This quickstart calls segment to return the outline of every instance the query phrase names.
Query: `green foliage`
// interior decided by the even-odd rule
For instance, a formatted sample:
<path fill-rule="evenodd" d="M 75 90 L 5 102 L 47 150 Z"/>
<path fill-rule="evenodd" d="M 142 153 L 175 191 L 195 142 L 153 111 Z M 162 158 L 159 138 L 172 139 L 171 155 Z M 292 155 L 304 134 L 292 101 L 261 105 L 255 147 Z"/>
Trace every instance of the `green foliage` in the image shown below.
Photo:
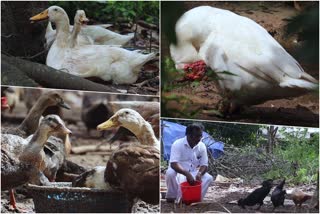
<path fill-rule="evenodd" d="M 161 99 L 161 110 L 162 115 L 169 116 L 174 115 L 178 117 L 187 118 L 191 119 L 196 118 L 201 109 L 199 108 L 193 108 L 193 101 L 189 97 L 176 94 L 172 93 L 168 95 L 163 95 Z M 182 88 L 186 86 L 191 84 L 195 87 L 201 83 L 197 82 L 189 83 L 190 82 L 180 83 L 174 83 L 174 80 L 180 79 L 184 76 L 184 72 L 176 69 L 173 61 L 169 57 L 165 57 L 161 64 L 162 68 L 161 77 L 162 83 L 161 85 L 163 93 L 171 91 L 178 88 Z M 176 102 L 179 106 L 179 108 L 168 108 L 169 102 Z"/>
<path fill-rule="evenodd" d="M 176 88 L 185 86 L 183 85 L 185 84 L 174 84 L 173 81 L 183 77 L 184 73 L 184 72 L 175 68 L 175 64 L 171 58 L 169 57 L 164 57 L 162 61 L 161 59 L 161 71 L 162 69 L 161 75 L 162 85 L 161 83 L 162 90 L 163 92 L 167 92 L 171 91 Z"/>
<path fill-rule="evenodd" d="M 167 169 L 168 167 L 168 161 L 165 161 L 163 157 L 161 159 L 161 164 L 160 162 L 161 166 L 160 164 L 161 168 Z"/>
<path fill-rule="evenodd" d="M 308 134 L 307 129 L 300 129 L 296 131 L 286 132 L 284 128 L 278 131 L 285 137 L 281 143 L 280 146 L 276 147 L 273 154 L 287 163 L 279 167 L 280 166 L 275 166 L 270 172 L 266 174 L 266 177 L 282 178 L 286 178 L 290 181 L 294 183 L 301 183 L 308 184 L 317 181 L 317 172 L 319 168 L 319 133 L 314 133 L 310 138 L 306 138 Z"/>
<path fill-rule="evenodd" d="M 231 144 L 235 146 L 242 146 L 251 145 L 256 146 L 257 139 L 260 126 L 256 125 L 239 124 L 231 123 L 213 123 L 208 126 L 206 126 L 206 128 L 208 132 L 215 140 L 219 140 L 227 144 Z"/>
<path fill-rule="evenodd" d="M 205 128 L 205 131 L 212 137 L 217 141 L 221 141 L 225 143 L 226 144 L 230 145 L 230 144 L 238 147 L 251 146 L 257 146 L 256 144 L 256 140 L 258 135 L 258 131 L 260 127 L 259 125 L 252 125 L 242 124 L 230 123 L 208 122 L 201 122 Z M 195 121 L 193 121 L 169 120 L 186 126 L 194 122 Z"/>
<path fill-rule="evenodd" d="M 298 34 L 298 37 L 302 44 L 300 48 L 296 51 L 298 59 L 309 63 L 318 64 L 319 60 L 319 2 L 314 2 L 315 5 L 310 7 L 302 12 L 302 13 L 292 18 L 287 26 L 287 32 L 290 36 L 290 34 Z"/>
<path fill-rule="evenodd" d="M 49 5 L 56 5 L 64 8 L 68 15 L 71 21 L 73 22 L 75 12 L 79 9 L 85 10 L 87 17 L 91 20 L 101 23 L 111 23 L 116 25 L 120 23 L 132 23 L 138 20 L 143 20 L 149 23 L 159 25 L 159 1 L 101 1 L 97 2 L 93 1 L 52 1 Z"/>

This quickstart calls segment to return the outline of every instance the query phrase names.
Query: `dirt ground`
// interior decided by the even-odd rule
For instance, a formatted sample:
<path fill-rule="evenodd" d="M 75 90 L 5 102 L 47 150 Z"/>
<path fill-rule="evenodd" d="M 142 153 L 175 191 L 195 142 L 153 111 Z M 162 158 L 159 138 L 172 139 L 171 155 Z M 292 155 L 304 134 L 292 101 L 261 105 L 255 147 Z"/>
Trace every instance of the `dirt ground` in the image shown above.
<path fill-rule="evenodd" d="M 173 212 L 180 213 L 222 213 L 220 212 L 227 213 L 268 213 L 272 212 L 279 213 L 291 213 L 295 212 L 300 213 L 318 213 L 318 209 L 308 209 L 308 201 L 300 208 L 296 208 L 292 200 L 287 195 L 285 200 L 284 207 L 279 207 L 273 211 L 273 206 L 270 200 L 270 195 L 265 198 L 264 204 L 259 211 L 255 210 L 258 206 L 258 205 L 251 207 L 246 207 L 246 209 L 243 209 L 237 205 L 237 200 L 245 197 L 257 187 L 250 186 L 241 184 L 221 184 L 215 183 L 209 187 L 208 191 L 203 201 L 199 203 L 192 204 L 188 206 L 183 204 L 177 205 L 171 203 L 167 203 L 165 199 L 161 199 L 161 213 L 169 213 Z M 305 187 L 301 187 L 305 192 L 312 195 L 314 190 L 315 190 L 315 186 L 311 186 L 307 187 L 303 186 Z M 292 187 L 286 188 L 287 192 L 292 191 Z"/>
<path fill-rule="evenodd" d="M 239 112 L 228 116 L 224 118 L 219 117 L 215 114 L 210 112 L 215 106 L 221 98 L 217 91 L 216 86 L 214 82 L 201 81 L 199 86 L 195 87 L 190 84 L 176 89 L 170 93 L 163 93 L 162 96 L 168 96 L 174 94 L 178 97 L 182 97 L 185 99 L 179 102 L 175 101 L 169 101 L 166 106 L 167 110 L 166 112 L 170 112 L 169 115 L 161 113 L 164 117 L 185 118 L 186 116 L 180 113 L 185 113 L 191 119 L 197 119 L 221 121 L 230 121 L 235 122 L 273 124 L 295 126 L 314 127 L 318 127 L 319 121 L 319 102 L 318 95 L 313 94 L 309 94 L 289 99 L 270 100 L 262 104 L 244 108 Z M 187 114 L 192 111 L 197 111 L 195 115 L 189 115 Z"/>
<path fill-rule="evenodd" d="M 162 93 L 162 102 L 163 106 L 162 111 L 162 116 L 166 117 L 183 118 L 223 121 L 233 121 L 249 123 L 253 123 L 274 124 L 296 126 L 318 127 L 319 121 L 319 102 L 318 93 L 310 93 L 295 98 L 285 99 L 271 100 L 261 104 L 245 108 L 234 114 L 223 118 L 218 116 L 209 110 L 213 110 L 221 98 L 214 83 L 203 79 L 198 85 L 192 84 L 182 85 L 167 93 Z M 293 7 L 293 3 L 273 2 L 240 2 L 185 2 L 186 9 L 190 9 L 196 6 L 203 5 L 209 5 L 224 9 L 230 10 L 238 14 L 252 19 L 261 25 L 290 53 L 295 48 L 294 37 L 290 38 L 285 36 L 284 26 L 288 23 L 288 18 L 294 16 L 300 12 Z M 318 69 L 319 65 L 311 65 L 301 64 L 307 73 L 311 74 L 316 79 L 320 78 Z M 162 56 L 169 56 L 169 51 L 166 42 L 162 42 Z M 172 100 L 164 103 L 165 98 L 173 96 L 184 97 L 178 101 Z M 302 8 L 309 3 L 299 3 Z"/>

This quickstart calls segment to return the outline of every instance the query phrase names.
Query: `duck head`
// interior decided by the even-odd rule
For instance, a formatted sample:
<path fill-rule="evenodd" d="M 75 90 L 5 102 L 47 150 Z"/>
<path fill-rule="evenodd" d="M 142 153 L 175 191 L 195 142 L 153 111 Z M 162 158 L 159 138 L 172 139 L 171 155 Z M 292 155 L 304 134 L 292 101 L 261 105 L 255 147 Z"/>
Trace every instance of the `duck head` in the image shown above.
<path fill-rule="evenodd" d="M 56 133 L 59 134 L 70 134 L 72 133 L 66 126 L 62 119 L 57 115 L 50 114 L 52 115 L 46 115 L 48 116 L 44 117 L 40 123 L 40 129 L 44 129 L 45 130 L 50 134 Z"/>
<path fill-rule="evenodd" d="M 61 94 L 58 92 L 54 91 L 50 91 L 46 93 L 41 97 L 43 98 L 48 105 L 49 106 L 58 106 L 69 110 L 70 109 L 69 105 L 66 104 L 63 99 Z"/>
<path fill-rule="evenodd" d="M 52 23 L 57 23 L 62 21 L 68 19 L 68 16 L 64 10 L 64 9 L 58 6 L 52 6 L 42 12 L 30 18 L 30 21 L 34 22 L 35 21 L 39 21 L 49 19 L 49 21 L 54 22 Z"/>
<path fill-rule="evenodd" d="M 137 133 L 139 131 L 136 129 L 139 129 L 144 120 L 140 114 L 134 110 L 126 108 L 123 108 L 116 112 L 110 119 L 103 123 L 97 126 L 97 128 L 99 131 L 121 126 L 126 128 L 133 132 L 133 133 Z"/>
<path fill-rule="evenodd" d="M 84 10 L 77 10 L 74 20 L 74 23 L 81 24 L 79 25 L 87 24 L 89 21 L 89 19 L 87 18 Z"/>

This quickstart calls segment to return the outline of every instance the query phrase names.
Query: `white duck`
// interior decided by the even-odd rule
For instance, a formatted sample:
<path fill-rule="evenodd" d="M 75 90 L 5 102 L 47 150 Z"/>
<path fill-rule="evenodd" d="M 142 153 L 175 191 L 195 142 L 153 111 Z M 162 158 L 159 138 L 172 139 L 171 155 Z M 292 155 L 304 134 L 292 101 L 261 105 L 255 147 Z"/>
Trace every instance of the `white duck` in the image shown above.
<path fill-rule="evenodd" d="M 283 49 L 281 45 L 262 27 L 251 19 L 241 16 L 229 11 L 208 6 L 200 6 L 187 11 L 178 21 L 176 25 L 177 45 L 171 45 L 170 50 L 172 58 L 175 62 L 177 68 L 186 68 L 188 64 L 201 60 L 219 76 L 218 83 L 220 88 L 229 100 L 228 106 L 224 106 L 222 111 L 231 113 L 237 109 L 240 105 L 252 105 L 261 103 L 267 100 L 298 96 L 308 91 L 318 88 L 318 81 L 304 71 L 295 59 Z M 220 73 L 224 71 L 228 71 L 235 75 Z"/>
<path fill-rule="evenodd" d="M 83 10 L 77 10 L 74 19 L 74 25 L 72 29 L 70 39 L 69 38 L 70 46 L 72 48 L 79 45 L 90 45 L 94 44 L 93 39 L 92 41 L 91 37 L 84 35 L 80 35 L 82 28 L 86 25 L 83 25 L 89 21 L 89 20 L 86 16 L 85 11 Z M 109 44 L 109 46 L 116 47 L 120 47 L 120 45 L 113 45 Z"/>
<path fill-rule="evenodd" d="M 57 36 L 55 41 L 48 52 L 46 63 L 48 66 L 82 77 L 98 77 L 106 81 L 112 81 L 116 84 L 131 84 L 136 82 L 138 78 L 138 75 L 143 65 L 155 57 L 155 53 L 145 54 L 138 53 L 137 51 L 129 51 L 118 47 L 114 47 L 103 45 L 89 45 L 77 46 L 71 49 L 69 26 L 69 20 L 67 14 L 61 7 L 55 6 L 51 6 L 46 10 L 30 19 L 32 22 L 49 18 L 49 21 L 55 23 L 57 30 Z"/>
<path fill-rule="evenodd" d="M 45 47 L 49 49 L 55 40 L 56 38 L 56 30 L 53 29 L 52 26 L 51 22 L 49 20 L 46 30 L 45 38 L 46 40 Z M 90 45 L 94 44 L 94 42 L 89 36 L 83 35 L 79 35 L 77 39 L 77 43 L 80 45 Z M 74 27 L 72 26 L 70 26 L 70 32 L 72 32 Z"/>
<path fill-rule="evenodd" d="M 126 44 L 134 37 L 134 33 L 130 33 L 126 35 L 122 35 L 114 32 L 107 29 L 105 28 L 111 26 L 111 24 L 103 24 L 101 25 L 90 25 L 82 26 L 81 30 L 79 34 L 79 45 L 87 45 L 91 44 L 102 45 L 118 45 L 122 46 Z M 49 47 L 52 45 L 56 38 L 56 30 L 54 30 L 50 21 L 49 20 L 46 30 L 45 38 L 46 40 L 46 46 Z M 69 28 L 70 33 L 72 31 L 74 26 L 71 25 Z"/>
<path fill-rule="evenodd" d="M 81 26 L 83 23 L 87 23 L 89 20 L 86 16 L 85 12 L 82 10 L 77 10 L 74 19 L 74 26 L 71 33 L 70 44 L 71 42 L 71 47 L 74 47 L 78 45 L 88 45 L 86 44 L 82 43 L 80 39 L 79 41 L 79 38 L 88 38 L 88 42 L 90 39 L 90 44 L 93 44 L 93 40 L 86 36 L 80 36 L 79 33 L 81 30 Z"/>

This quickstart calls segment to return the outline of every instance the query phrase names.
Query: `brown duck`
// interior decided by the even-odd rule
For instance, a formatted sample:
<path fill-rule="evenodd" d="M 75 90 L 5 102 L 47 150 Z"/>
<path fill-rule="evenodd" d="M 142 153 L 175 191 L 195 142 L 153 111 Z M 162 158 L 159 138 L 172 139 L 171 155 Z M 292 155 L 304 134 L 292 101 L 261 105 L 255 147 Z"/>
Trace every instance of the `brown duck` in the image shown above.
<path fill-rule="evenodd" d="M 59 106 L 67 109 L 71 109 L 64 101 L 60 93 L 53 91 L 49 91 L 41 96 L 33 106 L 23 121 L 18 127 L 14 128 L 5 129 L 1 129 L 2 134 L 9 134 L 18 136 L 22 138 L 26 138 L 30 135 L 34 133 L 37 129 L 39 125 L 39 121 L 42 116 L 43 112 L 49 107 L 54 106 Z M 70 147 L 71 146 L 69 141 L 65 141 L 65 145 L 61 145 L 62 140 L 53 136 L 52 136 L 47 140 L 47 144 L 43 147 L 46 155 L 44 162 L 47 167 L 44 171 L 45 176 L 50 180 L 53 180 L 56 174 L 56 169 L 60 168 L 61 164 L 65 158 L 65 146 Z M 14 191 L 10 190 L 10 203 L 14 209 L 15 208 L 15 204 L 13 192 Z M 54 146 L 55 150 L 52 149 Z"/>
<path fill-rule="evenodd" d="M 131 109 L 125 108 L 118 111 L 107 121 L 97 126 L 98 130 L 105 130 L 114 127 L 124 127 L 134 133 L 138 140 L 138 143 L 127 143 L 121 144 L 117 150 L 113 152 L 104 171 L 104 180 L 107 188 L 121 189 L 127 196 L 129 201 L 133 204 L 138 198 L 150 204 L 159 204 L 159 161 L 160 157 L 159 148 L 159 143 L 150 124 L 137 112 Z M 74 186 L 85 186 L 96 187 L 91 183 L 97 180 L 97 186 L 101 186 L 100 182 L 102 173 L 84 173 L 77 178 L 73 183 Z"/>
<path fill-rule="evenodd" d="M 50 136 L 55 133 L 60 134 L 70 134 L 71 132 L 65 125 L 59 116 L 55 115 L 47 115 L 41 122 L 38 128 L 33 135 L 25 139 L 19 136 L 11 134 L 2 134 L 1 143 L 1 190 L 7 190 L 30 182 L 39 184 L 41 179 L 47 180 L 41 173 L 46 167 L 44 160 L 45 159 L 44 146 Z"/>

